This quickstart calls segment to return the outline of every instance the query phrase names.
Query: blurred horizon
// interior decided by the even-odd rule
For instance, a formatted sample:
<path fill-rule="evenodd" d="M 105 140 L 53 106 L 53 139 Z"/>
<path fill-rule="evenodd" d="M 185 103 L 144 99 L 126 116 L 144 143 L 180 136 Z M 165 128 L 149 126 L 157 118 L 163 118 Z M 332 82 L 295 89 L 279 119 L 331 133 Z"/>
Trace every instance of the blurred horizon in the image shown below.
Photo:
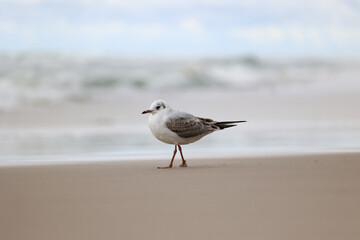
<path fill-rule="evenodd" d="M 270 93 L 274 94 L 287 93 L 304 95 L 315 94 L 348 93 L 356 91 L 360 88 L 357 78 L 360 74 L 360 61 L 333 59 L 301 59 L 261 58 L 253 56 L 184 58 L 174 57 L 167 58 L 159 57 L 90 56 L 73 54 L 25 53 L 11 54 L 0 53 L 0 111 L 14 110 L 37 105 L 76 103 L 85 103 L 89 104 L 93 101 L 102 102 L 107 99 L 118 100 L 120 95 L 138 95 L 140 100 L 144 93 L 151 92 L 153 96 L 163 95 L 163 91 L 175 93 L 185 91 L 203 95 L 208 98 L 206 92 L 216 92 L 224 94 L 231 91 L 241 94 L 265 94 Z"/>
<path fill-rule="evenodd" d="M 283 0 L 249 1 L 220 0 L 202 1 L 179 0 L 173 1 L 154 0 L 140 1 L 118 0 L 95 1 L 75 0 L 0 0 L 0 52 L 44 52 L 136 56 L 216 56 L 253 55 L 259 57 L 302 57 L 360 58 L 360 5 L 359 1 L 343 0 L 333 0 L 325 1 L 317 0 L 287 1 Z"/>

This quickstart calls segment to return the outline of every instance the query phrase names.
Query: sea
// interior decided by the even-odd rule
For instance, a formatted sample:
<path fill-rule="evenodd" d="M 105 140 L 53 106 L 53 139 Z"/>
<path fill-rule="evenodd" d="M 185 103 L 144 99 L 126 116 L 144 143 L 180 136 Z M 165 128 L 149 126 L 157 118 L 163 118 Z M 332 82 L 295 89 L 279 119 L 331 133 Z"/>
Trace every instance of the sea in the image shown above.
<path fill-rule="evenodd" d="M 159 96 L 167 98 L 186 109 L 217 117 L 229 117 L 249 121 L 236 127 L 209 135 L 199 142 L 183 147 L 186 158 L 203 159 L 218 157 L 232 157 L 262 155 L 329 152 L 360 151 L 360 60 L 351 59 L 299 58 L 264 58 L 253 56 L 179 57 L 150 57 L 83 55 L 51 53 L 22 52 L 18 53 L 0 53 L 0 166 L 73 162 L 169 159 L 174 147 L 157 141 L 148 130 L 146 117 L 134 114 L 140 112 Z"/>

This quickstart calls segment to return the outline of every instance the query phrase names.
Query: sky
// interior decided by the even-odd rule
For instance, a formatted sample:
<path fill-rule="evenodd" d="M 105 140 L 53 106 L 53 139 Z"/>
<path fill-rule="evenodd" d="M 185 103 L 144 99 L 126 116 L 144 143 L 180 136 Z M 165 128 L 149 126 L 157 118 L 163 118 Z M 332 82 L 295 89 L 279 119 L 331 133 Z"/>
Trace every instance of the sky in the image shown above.
<path fill-rule="evenodd" d="M 0 52 L 42 51 L 57 52 L 69 52 L 134 55 L 228 55 L 251 54 L 262 56 L 269 56 L 360 57 L 360 0 L 237 0 L 200 0 L 196 1 L 186 0 L 73 0 L 0 0 Z"/>

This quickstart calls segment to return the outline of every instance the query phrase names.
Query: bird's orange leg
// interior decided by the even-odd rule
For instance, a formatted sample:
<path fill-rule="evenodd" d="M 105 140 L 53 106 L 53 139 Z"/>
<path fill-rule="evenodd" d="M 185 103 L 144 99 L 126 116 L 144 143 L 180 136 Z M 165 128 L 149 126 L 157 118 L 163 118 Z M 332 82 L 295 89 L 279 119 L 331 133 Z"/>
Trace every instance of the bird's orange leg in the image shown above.
<path fill-rule="evenodd" d="M 180 145 L 178 145 L 178 149 L 179 148 L 182 160 L 182 164 L 178 166 L 183 167 L 187 167 L 187 165 L 182 153 L 182 150 Z"/>
<path fill-rule="evenodd" d="M 172 168 L 173 163 L 175 156 L 177 152 L 177 145 L 175 145 L 175 148 L 172 159 L 169 166 L 165 167 L 156 167 L 159 169 L 165 169 Z"/>

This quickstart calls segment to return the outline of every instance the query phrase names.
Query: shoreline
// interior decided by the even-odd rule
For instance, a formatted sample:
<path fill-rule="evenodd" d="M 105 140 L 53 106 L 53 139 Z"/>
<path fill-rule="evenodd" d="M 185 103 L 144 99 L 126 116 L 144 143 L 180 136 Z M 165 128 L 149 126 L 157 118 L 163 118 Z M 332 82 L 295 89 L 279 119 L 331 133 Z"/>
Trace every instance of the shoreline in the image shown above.
<path fill-rule="evenodd" d="M 19 157 L 9 158 L 10 160 L 6 162 L 0 162 L 0 169 L 3 168 L 41 166 L 51 166 L 72 165 L 76 165 L 118 163 L 145 162 L 170 161 L 170 158 L 173 152 L 164 150 L 162 153 L 154 154 L 153 153 L 147 154 L 136 154 L 112 155 L 78 156 L 74 157 L 66 156 L 40 156 L 25 157 L 22 161 Z M 340 149 L 303 149 L 300 148 L 296 149 L 281 150 L 281 151 L 272 149 L 259 151 L 258 150 L 248 151 L 232 151 L 228 152 L 216 151 L 206 153 L 205 151 L 191 152 L 186 158 L 186 160 L 191 162 L 192 160 L 199 161 L 205 161 L 217 159 L 231 160 L 233 159 L 254 158 L 279 157 L 287 157 L 324 155 L 343 154 L 360 154 L 360 150 L 356 148 Z M 175 163 L 180 160 L 180 156 L 175 156 Z"/>

